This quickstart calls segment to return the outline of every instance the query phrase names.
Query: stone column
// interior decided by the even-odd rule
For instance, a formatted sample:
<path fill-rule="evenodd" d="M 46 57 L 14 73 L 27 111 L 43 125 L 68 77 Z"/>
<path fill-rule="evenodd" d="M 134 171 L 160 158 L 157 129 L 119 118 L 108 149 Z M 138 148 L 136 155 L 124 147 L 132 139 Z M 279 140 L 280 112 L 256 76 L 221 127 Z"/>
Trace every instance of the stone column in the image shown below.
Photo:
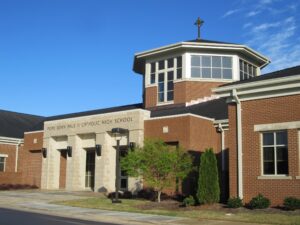
<path fill-rule="evenodd" d="M 73 147 L 72 148 L 72 159 L 68 159 L 69 161 L 67 172 L 68 182 L 67 189 L 70 190 L 74 191 L 83 190 L 85 189 L 85 173 L 86 167 L 85 169 L 86 163 L 86 152 L 82 147 L 82 145 L 80 137 L 76 135 L 70 135 L 72 136 L 68 136 L 68 145 Z"/>

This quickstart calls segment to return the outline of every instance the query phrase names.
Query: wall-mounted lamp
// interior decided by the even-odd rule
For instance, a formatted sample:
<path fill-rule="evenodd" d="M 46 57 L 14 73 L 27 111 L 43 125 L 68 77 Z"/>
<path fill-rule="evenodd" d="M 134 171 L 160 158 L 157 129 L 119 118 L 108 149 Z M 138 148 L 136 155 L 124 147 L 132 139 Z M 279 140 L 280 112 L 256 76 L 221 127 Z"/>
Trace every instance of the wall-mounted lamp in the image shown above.
<path fill-rule="evenodd" d="M 100 144 L 96 144 L 95 147 L 96 154 L 97 156 L 101 156 L 102 151 L 100 150 L 102 150 L 102 146 Z"/>
<path fill-rule="evenodd" d="M 68 157 L 72 157 L 72 146 L 67 146 L 67 153 Z"/>
<path fill-rule="evenodd" d="M 129 145 L 130 150 L 134 150 L 136 146 L 136 143 L 134 142 L 130 142 Z"/>
<path fill-rule="evenodd" d="M 42 148 L 42 152 L 43 158 L 47 158 L 47 148 Z"/>

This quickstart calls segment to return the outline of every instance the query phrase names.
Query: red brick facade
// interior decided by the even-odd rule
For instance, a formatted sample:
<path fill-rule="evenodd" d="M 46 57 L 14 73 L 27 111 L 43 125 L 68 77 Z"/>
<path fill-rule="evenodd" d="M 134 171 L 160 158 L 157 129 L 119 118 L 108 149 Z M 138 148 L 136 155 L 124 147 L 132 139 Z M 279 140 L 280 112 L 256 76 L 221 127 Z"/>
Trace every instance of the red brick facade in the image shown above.
<path fill-rule="evenodd" d="M 289 96 L 263 99 L 241 102 L 242 112 L 243 162 L 243 177 L 244 201 L 248 202 L 255 196 L 260 193 L 271 199 L 272 205 L 279 205 L 283 203 L 283 199 L 288 196 L 294 196 L 300 198 L 300 179 L 295 178 L 300 175 L 299 146 L 299 130 L 295 129 L 288 130 L 288 155 L 289 173 L 290 179 L 258 179 L 262 174 L 262 164 L 260 132 L 254 132 L 254 125 L 263 124 L 281 123 L 285 122 L 300 121 L 300 95 Z M 229 138 L 230 172 L 230 196 L 237 196 L 237 154 L 236 131 L 236 109 L 235 105 L 229 105 L 228 109 L 229 113 Z"/>

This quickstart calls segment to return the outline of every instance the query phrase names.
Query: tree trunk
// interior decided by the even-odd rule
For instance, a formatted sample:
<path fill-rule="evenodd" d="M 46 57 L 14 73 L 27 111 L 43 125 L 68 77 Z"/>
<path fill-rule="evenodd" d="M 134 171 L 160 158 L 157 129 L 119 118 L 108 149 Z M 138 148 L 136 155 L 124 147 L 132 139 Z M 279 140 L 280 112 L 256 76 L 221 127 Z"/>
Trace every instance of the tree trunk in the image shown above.
<path fill-rule="evenodd" d="M 161 191 L 159 189 L 158 194 L 157 198 L 159 204 L 161 201 Z"/>

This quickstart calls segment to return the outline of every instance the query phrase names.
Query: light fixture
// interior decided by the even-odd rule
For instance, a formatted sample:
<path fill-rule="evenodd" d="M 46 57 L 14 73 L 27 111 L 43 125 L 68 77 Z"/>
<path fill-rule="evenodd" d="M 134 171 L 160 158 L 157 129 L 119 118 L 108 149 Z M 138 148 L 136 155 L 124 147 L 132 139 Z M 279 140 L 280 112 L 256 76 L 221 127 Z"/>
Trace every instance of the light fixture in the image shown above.
<path fill-rule="evenodd" d="M 68 157 L 72 157 L 72 146 L 67 146 L 67 151 Z"/>
<path fill-rule="evenodd" d="M 113 196 L 112 203 L 121 203 L 121 200 L 119 200 L 120 178 L 120 141 L 122 137 L 122 135 L 127 135 L 127 140 L 128 138 L 129 131 L 128 129 L 120 128 L 113 128 L 111 131 L 112 134 L 115 138 L 117 143 L 116 154 L 116 172 L 115 189 L 115 196 Z"/>
<path fill-rule="evenodd" d="M 101 156 L 101 155 L 102 151 L 101 153 L 102 147 L 100 144 L 96 144 L 95 147 L 96 154 L 97 156 Z"/>
<path fill-rule="evenodd" d="M 41 152 L 42 151 L 43 158 L 47 158 L 47 148 L 42 148 Z"/>

